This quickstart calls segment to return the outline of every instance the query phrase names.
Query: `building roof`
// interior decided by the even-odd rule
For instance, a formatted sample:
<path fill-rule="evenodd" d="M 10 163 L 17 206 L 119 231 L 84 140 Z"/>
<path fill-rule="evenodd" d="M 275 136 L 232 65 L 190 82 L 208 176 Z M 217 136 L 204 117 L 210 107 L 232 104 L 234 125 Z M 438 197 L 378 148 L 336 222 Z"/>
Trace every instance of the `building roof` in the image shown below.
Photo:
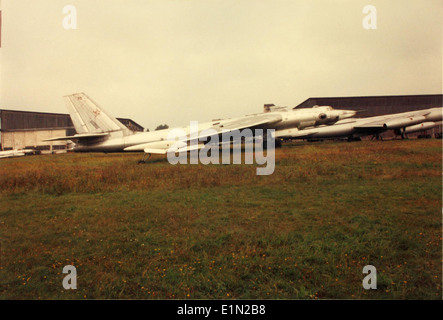
<path fill-rule="evenodd" d="M 301 103 L 294 108 L 309 108 L 315 105 L 327 105 L 337 109 L 349 109 L 359 111 L 359 117 L 366 117 L 378 115 L 402 112 L 438 107 L 442 107 L 442 101 L 443 95 L 439 94 L 429 94 L 425 95 L 403 95 L 381 96 L 361 96 L 339 97 L 316 97 L 310 98 Z"/>
<path fill-rule="evenodd" d="M 20 131 L 44 129 L 73 129 L 74 127 L 69 114 L 37 112 L 14 110 L 10 110 L 0 109 L 0 130 L 5 131 Z M 116 118 L 130 129 L 134 131 L 143 131 L 144 128 L 133 120 L 125 118 Z"/>

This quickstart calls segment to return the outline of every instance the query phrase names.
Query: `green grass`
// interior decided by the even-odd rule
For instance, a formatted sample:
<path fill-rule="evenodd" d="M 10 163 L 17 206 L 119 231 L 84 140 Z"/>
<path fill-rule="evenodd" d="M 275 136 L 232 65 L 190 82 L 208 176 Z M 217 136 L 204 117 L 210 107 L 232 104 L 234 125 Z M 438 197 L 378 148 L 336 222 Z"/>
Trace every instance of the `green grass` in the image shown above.
<path fill-rule="evenodd" d="M 276 169 L 271 176 L 257 176 L 255 165 L 170 165 L 163 157 L 154 157 L 147 165 L 137 165 L 140 154 L 71 154 L 4 159 L 0 163 L 0 232 L 1 246 L 0 297 L 7 299 L 263 299 L 442 299 L 442 146 L 440 140 L 366 141 L 358 143 L 291 143 L 276 151 Z M 363 267 L 369 263 L 377 268 L 378 290 L 366 290 L 362 288 Z M 77 267 L 77 290 L 65 290 L 62 285 L 64 266 L 69 264 Z"/>

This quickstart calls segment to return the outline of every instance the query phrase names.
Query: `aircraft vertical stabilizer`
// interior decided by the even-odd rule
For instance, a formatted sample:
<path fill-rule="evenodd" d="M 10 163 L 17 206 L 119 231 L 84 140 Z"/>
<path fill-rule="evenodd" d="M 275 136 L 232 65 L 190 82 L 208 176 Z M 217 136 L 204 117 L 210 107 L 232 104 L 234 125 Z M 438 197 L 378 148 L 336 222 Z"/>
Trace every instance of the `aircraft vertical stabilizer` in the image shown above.
<path fill-rule="evenodd" d="M 129 129 L 115 118 L 102 109 L 91 99 L 85 93 L 77 93 L 70 95 L 64 97 L 65 102 L 76 131 L 79 134 L 104 133 L 118 131 L 122 131 L 126 134 L 132 133 Z"/>

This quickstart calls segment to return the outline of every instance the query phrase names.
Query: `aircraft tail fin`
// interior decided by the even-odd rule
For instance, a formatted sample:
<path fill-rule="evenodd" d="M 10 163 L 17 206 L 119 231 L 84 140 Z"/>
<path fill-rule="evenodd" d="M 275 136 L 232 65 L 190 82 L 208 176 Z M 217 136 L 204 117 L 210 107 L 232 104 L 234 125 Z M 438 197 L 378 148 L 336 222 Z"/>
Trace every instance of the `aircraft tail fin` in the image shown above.
<path fill-rule="evenodd" d="M 75 93 L 77 94 L 68 95 L 64 97 L 65 102 L 76 131 L 79 134 L 85 134 L 102 133 L 118 131 L 122 131 L 128 135 L 131 131 L 124 125 L 96 104 L 93 100 L 83 93 Z"/>

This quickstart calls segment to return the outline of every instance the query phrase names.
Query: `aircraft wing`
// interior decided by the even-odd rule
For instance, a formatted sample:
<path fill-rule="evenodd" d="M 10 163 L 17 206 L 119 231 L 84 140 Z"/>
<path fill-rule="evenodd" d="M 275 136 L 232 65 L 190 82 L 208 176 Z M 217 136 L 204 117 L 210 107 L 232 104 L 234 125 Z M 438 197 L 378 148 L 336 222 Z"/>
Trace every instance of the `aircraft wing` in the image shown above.
<path fill-rule="evenodd" d="M 216 126 L 215 124 L 214 127 L 221 126 L 225 130 L 239 130 L 247 128 L 253 128 L 265 124 L 270 124 L 278 122 L 282 120 L 282 116 L 279 114 L 259 114 L 237 118 L 224 120 L 220 120 L 221 124 Z"/>
<path fill-rule="evenodd" d="M 124 151 L 144 151 L 145 153 L 166 154 L 168 150 L 177 152 L 184 151 L 190 151 L 194 149 L 202 148 L 204 145 L 200 143 L 191 144 L 191 141 L 199 140 L 213 136 L 220 135 L 237 130 L 258 128 L 265 125 L 276 123 L 282 120 L 282 116 L 278 114 L 259 114 L 237 118 L 212 121 L 211 125 L 198 128 L 198 135 L 193 136 L 189 134 L 177 141 L 158 141 L 131 146 L 124 149 Z M 175 150 L 170 148 L 175 145 Z"/>
<path fill-rule="evenodd" d="M 214 131 L 218 134 L 226 133 L 237 130 L 250 129 L 259 128 L 265 125 L 268 125 L 282 121 L 282 116 L 278 114 L 260 114 L 238 118 L 233 119 L 221 120 L 214 122 L 212 126 L 204 130 L 199 130 L 199 138 L 204 138 L 209 137 L 215 134 L 208 131 Z M 188 141 L 193 140 L 190 137 Z M 207 133 L 201 131 L 203 131 L 209 132 Z"/>
<path fill-rule="evenodd" d="M 13 149 L 15 150 L 1 151 L 0 152 L 0 158 L 5 158 L 16 157 L 25 156 L 25 155 L 34 153 L 37 150 L 31 149 Z"/>

